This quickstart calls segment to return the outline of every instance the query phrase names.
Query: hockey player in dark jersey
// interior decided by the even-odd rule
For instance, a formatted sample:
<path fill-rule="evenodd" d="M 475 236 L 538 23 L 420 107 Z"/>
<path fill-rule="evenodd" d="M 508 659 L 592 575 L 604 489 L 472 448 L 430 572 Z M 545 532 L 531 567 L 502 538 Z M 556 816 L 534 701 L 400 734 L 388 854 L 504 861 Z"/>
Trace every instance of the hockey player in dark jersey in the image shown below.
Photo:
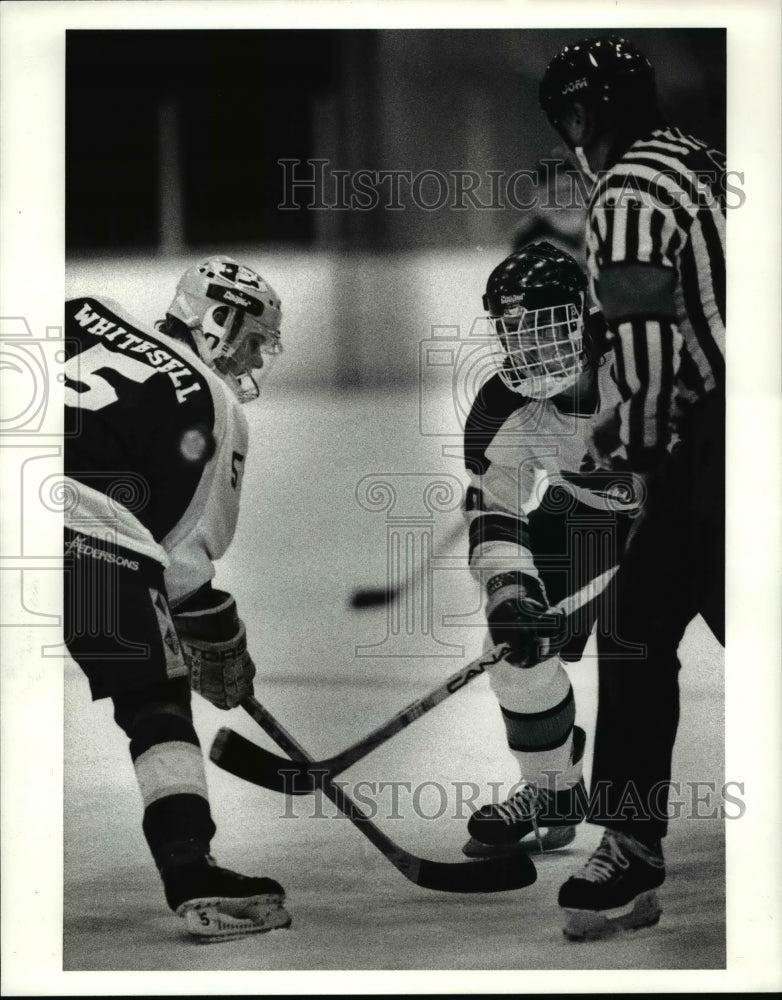
<path fill-rule="evenodd" d="M 105 298 L 83 297 L 66 302 L 65 471 L 71 489 L 65 528 L 65 623 L 68 649 L 88 678 L 93 699 L 112 698 L 116 723 L 125 732 L 143 803 L 143 830 L 171 909 L 184 918 L 188 931 L 200 940 L 218 940 L 290 925 L 281 885 L 272 879 L 243 876 L 217 866 L 209 851 L 216 828 L 210 811 L 201 748 L 191 719 L 191 688 L 222 709 L 232 708 L 253 691 L 254 667 L 233 596 L 212 586 L 214 563 L 229 547 L 236 525 L 248 434 L 241 403 L 257 398 L 261 373 L 280 350 L 280 299 L 259 274 L 227 257 L 215 256 L 189 269 L 180 280 L 165 319 L 150 330 Z"/>
<path fill-rule="evenodd" d="M 474 856 L 512 849 L 554 849 L 572 841 L 587 804 L 581 772 L 586 734 L 575 725 L 574 695 L 564 661 L 579 661 L 594 623 L 601 579 L 617 564 L 638 504 L 632 476 L 596 470 L 588 457 L 586 432 L 591 417 L 616 405 L 620 398 L 606 362 L 601 316 L 586 306 L 586 276 L 572 257 L 548 243 L 536 243 L 510 254 L 490 275 L 484 299 L 497 346 L 498 369 L 479 390 L 465 426 L 465 460 L 471 483 L 467 496 L 470 567 L 485 593 L 490 643 L 508 642 L 513 654 L 491 671 L 490 682 L 498 699 L 510 749 L 519 764 L 520 780 L 505 802 L 484 805 L 469 819 L 465 853 Z M 552 611 L 553 605 L 595 583 L 594 595 L 570 617 Z"/>
<path fill-rule="evenodd" d="M 666 876 L 661 841 L 666 833 L 672 756 L 679 715 L 678 647 L 688 623 L 700 612 L 720 642 L 724 640 L 725 270 L 725 155 L 665 122 L 658 108 L 654 67 L 630 41 L 610 36 L 569 44 L 550 62 L 539 88 L 542 109 L 594 182 L 586 228 L 587 267 L 594 296 L 605 317 L 615 357 L 615 374 L 622 401 L 593 421 L 588 449 L 599 468 L 630 468 L 649 482 L 644 512 L 611 587 L 617 628 L 599 635 L 599 702 L 592 783 L 606 788 L 602 843 L 584 868 L 559 890 L 566 936 L 581 940 L 658 922 L 660 912 L 656 891 Z M 628 660 L 619 648 L 615 637 L 647 651 L 643 660 Z M 640 807 L 622 808 L 629 794 Z"/>

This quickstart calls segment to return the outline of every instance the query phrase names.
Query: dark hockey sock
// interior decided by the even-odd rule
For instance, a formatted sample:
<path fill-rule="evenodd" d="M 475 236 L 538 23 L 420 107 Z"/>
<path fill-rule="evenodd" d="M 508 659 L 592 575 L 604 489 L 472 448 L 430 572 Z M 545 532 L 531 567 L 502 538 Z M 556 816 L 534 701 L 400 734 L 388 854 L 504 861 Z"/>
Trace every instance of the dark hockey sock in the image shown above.
<path fill-rule="evenodd" d="M 143 831 L 156 864 L 161 871 L 202 858 L 209 853 L 209 846 L 215 830 L 210 810 L 201 749 L 192 721 L 189 685 L 185 677 L 114 697 L 115 719 L 130 738 L 130 751 L 144 805 Z"/>
<path fill-rule="evenodd" d="M 569 689 L 565 698 L 553 707 L 540 712 L 530 713 L 515 712 L 501 706 L 509 746 L 511 750 L 526 753 L 547 751 L 557 749 L 566 743 L 572 730 L 575 719 L 575 703 L 572 688 Z"/>

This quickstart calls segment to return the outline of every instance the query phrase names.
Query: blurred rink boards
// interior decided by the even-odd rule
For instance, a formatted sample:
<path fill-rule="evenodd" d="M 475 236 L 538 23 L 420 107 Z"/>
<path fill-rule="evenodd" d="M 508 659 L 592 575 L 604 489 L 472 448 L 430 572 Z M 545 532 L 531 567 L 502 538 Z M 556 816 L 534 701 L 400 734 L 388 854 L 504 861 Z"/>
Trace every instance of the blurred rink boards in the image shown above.
<path fill-rule="evenodd" d="M 250 246 L 220 246 L 175 256 L 144 255 L 74 259 L 66 265 L 66 295 L 96 294 L 113 297 L 141 321 L 152 323 L 163 316 L 179 277 L 188 267 L 213 252 L 226 253 L 256 268 L 282 298 L 284 353 L 272 370 L 276 390 L 329 389 L 413 389 L 417 384 L 422 343 L 433 338 L 449 341 L 475 337 L 482 313 L 481 300 L 490 271 L 510 252 L 510 245 L 453 250 L 325 252 L 301 250 L 269 251 Z M 445 384 L 450 377 L 446 356 L 423 354 L 425 375 Z"/>

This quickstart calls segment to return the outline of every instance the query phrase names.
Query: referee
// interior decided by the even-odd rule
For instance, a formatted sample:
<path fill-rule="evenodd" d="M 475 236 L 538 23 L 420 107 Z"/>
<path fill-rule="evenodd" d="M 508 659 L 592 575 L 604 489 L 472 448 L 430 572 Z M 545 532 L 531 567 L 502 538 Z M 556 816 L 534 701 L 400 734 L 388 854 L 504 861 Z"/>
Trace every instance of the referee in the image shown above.
<path fill-rule="evenodd" d="M 630 41 L 602 36 L 566 46 L 549 64 L 540 86 L 541 107 L 594 183 L 587 218 L 586 249 L 591 291 L 606 320 L 614 352 L 613 373 L 623 401 L 592 425 L 589 444 L 590 459 L 600 468 L 630 468 L 647 486 L 645 509 L 606 599 L 598 635 L 599 699 L 592 784 L 592 821 L 606 827 L 603 840 L 585 867 L 559 889 L 566 936 L 576 939 L 601 937 L 619 927 L 634 928 L 656 923 L 660 912 L 655 890 L 666 878 L 661 839 L 666 833 L 667 791 L 679 714 L 678 647 L 689 621 L 701 613 L 720 642 L 724 641 L 725 230 L 725 155 L 664 121 L 658 109 L 653 67 Z"/>

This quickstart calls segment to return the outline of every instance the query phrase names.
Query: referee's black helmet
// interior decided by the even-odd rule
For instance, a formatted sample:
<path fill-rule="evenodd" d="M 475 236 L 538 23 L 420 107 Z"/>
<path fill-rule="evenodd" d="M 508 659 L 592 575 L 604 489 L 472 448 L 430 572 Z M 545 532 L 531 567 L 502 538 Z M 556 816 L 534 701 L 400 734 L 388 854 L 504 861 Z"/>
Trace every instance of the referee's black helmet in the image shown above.
<path fill-rule="evenodd" d="M 644 54 L 631 42 L 626 39 L 611 35 L 586 39 L 566 45 L 549 64 L 541 81 L 539 92 L 540 105 L 554 128 L 558 128 L 563 109 L 574 102 L 580 102 L 612 117 L 621 117 L 656 107 L 655 70 Z"/>

